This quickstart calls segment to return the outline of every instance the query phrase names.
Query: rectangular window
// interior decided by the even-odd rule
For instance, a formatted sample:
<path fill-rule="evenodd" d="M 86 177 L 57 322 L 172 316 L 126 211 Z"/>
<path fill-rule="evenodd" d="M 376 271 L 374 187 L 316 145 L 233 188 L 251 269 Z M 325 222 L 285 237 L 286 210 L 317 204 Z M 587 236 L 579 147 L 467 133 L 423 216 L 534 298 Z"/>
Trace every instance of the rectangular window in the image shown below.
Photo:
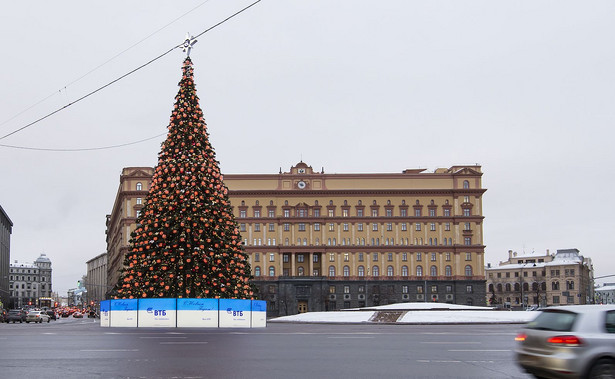
<path fill-rule="evenodd" d="M 446 217 L 450 217 L 450 210 L 449 208 L 445 208 L 444 211 L 444 216 Z"/>
<path fill-rule="evenodd" d="M 433 261 L 431 262 L 436 261 L 436 253 L 431 253 L 431 261 Z"/>
<path fill-rule="evenodd" d="M 402 288 L 402 294 L 408 294 L 408 285 L 403 285 Z"/>
<path fill-rule="evenodd" d="M 315 254 L 313 256 L 313 262 L 316 263 L 319 261 L 319 255 Z"/>
<path fill-rule="evenodd" d="M 450 223 L 445 223 L 445 231 L 449 231 L 451 230 Z"/>
<path fill-rule="evenodd" d="M 392 209 L 386 209 L 386 216 L 388 217 L 392 217 Z"/>
<path fill-rule="evenodd" d="M 332 209 L 328 209 L 328 217 L 334 217 L 334 210 Z"/>
<path fill-rule="evenodd" d="M 330 223 L 329 226 L 329 231 L 334 231 L 334 225 L 335 225 L 334 223 Z"/>
<path fill-rule="evenodd" d="M 260 260 L 260 255 L 258 252 L 254 254 L 254 260 L 255 262 L 259 262 Z"/>
<path fill-rule="evenodd" d="M 255 218 L 259 218 L 260 216 L 260 210 L 254 210 L 254 216 Z"/>
<path fill-rule="evenodd" d="M 415 226 L 415 230 L 417 231 L 421 231 L 421 225 L 420 223 L 416 223 Z"/>
<path fill-rule="evenodd" d="M 389 262 L 393 261 L 393 253 L 388 253 L 387 255 L 387 259 Z"/>
<path fill-rule="evenodd" d="M 560 297 L 558 296 L 553 296 L 553 303 L 555 304 L 559 304 L 560 302 Z"/>
<path fill-rule="evenodd" d="M 473 286 L 471 285 L 466 285 L 466 293 L 473 293 Z"/>
<path fill-rule="evenodd" d="M 437 293 L 438 289 L 437 291 L 437 285 L 432 285 L 431 288 L 431 293 Z"/>
<path fill-rule="evenodd" d="M 284 217 L 286 218 L 290 217 L 290 211 L 289 209 L 285 209 L 284 212 Z"/>
<path fill-rule="evenodd" d="M 445 254 L 445 260 L 447 261 L 451 261 L 451 254 L 452 253 L 448 252 L 446 253 Z"/>
<path fill-rule="evenodd" d="M 422 261 L 422 254 L 421 252 L 417 252 L 416 255 L 416 260 L 418 261 Z"/>
<path fill-rule="evenodd" d="M 373 223 L 372 226 L 372 230 L 374 231 L 378 231 L 378 225 L 377 223 Z"/>
<path fill-rule="evenodd" d="M 313 216 L 316 217 L 320 217 L 320 209 L 314 209 L 313 212 Z"/>
<path fill-rule="evenodd" d="M 269 229 L 267 229 L 271 232 L 274 232 L 275 230 L 275 224 L 273 223 L 269 223 Z"/>
<path fill-rule="evenodd" d="M 336 292 L 336 287 L 334 286 L 329 286 L 329 293 L 331 294 L 335 294 Z"/>
<path fill-rule="evenodd" d="M 320 223 L 314 223 L 314 231 L 320 231 Z"/>
<path fill-rule="evenodd" d="M 284 231 L 290 231 L 290 224 L 288 223 L 284 223 Z"/>
<path fill-rule="evenodd" d="M 302 217 L 302 218 L 307 216 L 307 210 L 305 209 L 299 209 L 298 212 L 298 217 Z"/>
<path fill-rule="evenodd" d="M 296 255 L 297 257 L 297 262 L 299 263 L 303 263 L 304 261 L 304 255 L 302 254 L 298 254 Z"/>
<path fill-rule="evenodd" d="M 349 231 L 349 225 L 348 223 L 344 223 L 343 226 L 343 231 Z"/>
<path fill-rule="evenodd" d="M 240 216 L 238 217 L 242 218 L 246 218 L 247 216 L 246 210 L 240 210 Z"/>
<path fill-rule="evenodd" d="M 357 231 L 363 231 L 363 223 L 358 223 L 357 226 Z"/>
<path fill-rule="evenodd" d="M 364 257 L 363 253 L 358 253 L 358 260 L 359 262 L 363 262 L 364 258 Z"/>
<path fill-rule="evenodd" d="M 289 261 L 290 254 L 283 254 L 283 261 L 284 263 L 288 263 Z"/>
<path fill-rule="evenodd" d="M 363 209 L 357 209 L 357 217 L 363 217 Z"/>
<path fill-rule="evenodd" d="M 468 208 L 464 208 L 463 211 L 463 216 L 471 216 L 471 210 Z"/>
<path fill-rule="evenodd" d="M 344 217 L 348 217 L 349 215 L 349 210 L 347 209 L 343 209 L 342 212 L 342 216 Z"/>
<path fill-rule="evenodd" d="M 335 260 L 335 254 L 333 253 L 329 253 L 329 260 L 330 262 L 334 262 Z"/>
<path fill-rule="evenodd" d="M 452 285 L 446 285 L 446 293 L 452 293 Z"/>
<path fill-rule="evenodd" d="M 387 231 L 392 231 L 392 223 L 387 223 Z"/>
<path fill-rule="evenodd" d="M 401 209 L 400 212 L 401 217 L 407 217 L 407 209 Z"/>
<path fill-rule="evenodd" d="M 349 253 L 344 253 L 344 262 L 349 262 Z"/>
<path fill-rule="evenodd" d="M 240 223 L 240 232 L 246 232 L 246 224 L 244 223 Z"/>
<path fill-rule="evenodd" d="M 275 216 L 275 212 L 274 210 L 270 210 L 268 211 L 268 215 L 270 218 L 274 218 Z"/>
<path fill-rule="evenodd" d="M 141 203 L 142 205 L 142 198 L 137 198 L 136 200 L 136 204 L 140 205 Z"/>
<path fill-rule="evenodd" d="M 378 210 L 376 209 L 372 209 L 372 217 L 378 217 Z"/>
<path fill-rule="evenodd" d="M 260 232 L 260 223 L 255 223 L 254 226 L 254 231 L 256 232 Z"/>
<path fill-rule="evenodd" d="M 464 245 L 468 246 L 471 245 L 472 245 L 471 237 L 464 237 Z"/>
<path fill-rule="evenodd" d="M 407 253 L 403 252 L 405 253 L 402 253 L 402 261 L 405 261 L 403 262 L 407 261 Z"/>
<path fill-rule="evenodd" d="M 407 225 L 406 223 L 402 223 L 401 226 L 401 230 L 403 231 L 407 231 Z"/>
<path fill-rule="evenodd" d="M 365 286 L 363 285 L 359 285 L 358 290 L 359 293 L 364 293 L 365 291 Z"/>
<path fill-rule="evenodd" d="M 270 262 L 274 262 L 275 260 L 275 253 L 270 253 L 269 256 L 269 260 Z"/>
<path fill-rule="evenodd" d="M 431 231 L 435 231 L 436 229 L 436 224 L 434 223 L 430 223 L 430 229 Z"/>
<path fill-rule="evenodd" d="M 418 285 L 416 289 L 417 289 L 417 293 L 422 294 L 424 291 L 423 285 Z"/>
<path fill-rule="evenodd" d="M 472 259 L 472 254 L 470 253 L 466 253 L 465 260 L 467 261 L 471 261 Z"/>
<path fill-rule="evenodd" d="M 298 226 L 298 231 L 304 231 L 306 230 L 305 225 L 305 223 L 299 223 Z"/>
<path fill-rule="evenodd" d="M 435 217 L 436 215 L 436 210 L 434 209 L 429 209 L 429 216 L 431 217 Z"/>
<path fill-rule="evenodd" d="M 421 215 L 421 209 L 419 208 L 420 209 L 415 209 L 415 217 L 420 217 Z"/>
<path fill-rule="evenodd" d="M 345 285 L 344 288 L 344 294 L 349 294 L 350 292 L 350 287 L 349 285 Z"/>
<path fill-rule="evenodd" d="M 467 222 L 465 222 L 464 225 L 464 230 L 467 231 L 471 231 L 471 223 Z"/>
<path fill-rule="evenodd" d="M 379 254 L 377 253 L 373 253 L 373 262 L 378 262 L 378 258 Z"/>

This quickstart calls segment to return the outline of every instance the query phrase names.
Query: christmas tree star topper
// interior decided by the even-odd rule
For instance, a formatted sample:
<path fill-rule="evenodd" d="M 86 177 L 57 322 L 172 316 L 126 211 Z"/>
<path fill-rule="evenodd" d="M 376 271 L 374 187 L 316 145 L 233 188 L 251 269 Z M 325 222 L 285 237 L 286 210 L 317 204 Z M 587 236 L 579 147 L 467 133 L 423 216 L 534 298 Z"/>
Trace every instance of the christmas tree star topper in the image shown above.
<path fill-rule="evenodd" d="M 186 33 L 186 38 L 182 46 L 182 51 L 186 52 L 189 58 L 190 54 L 192 48 L 198 41 L 188 33 Z"/>

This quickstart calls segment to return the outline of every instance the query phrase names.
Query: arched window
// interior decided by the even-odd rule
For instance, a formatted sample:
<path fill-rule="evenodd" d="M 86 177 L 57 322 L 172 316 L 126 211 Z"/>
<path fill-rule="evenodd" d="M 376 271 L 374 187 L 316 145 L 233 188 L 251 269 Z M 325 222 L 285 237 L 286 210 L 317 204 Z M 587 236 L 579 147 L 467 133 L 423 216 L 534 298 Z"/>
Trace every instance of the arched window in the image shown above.
<path fill-rule="evenodd" d="M 374 246 L 375 246 L 375 240 L 373 237 L 371 240 L 371 245 Z"/>
<path fill-rule="evenodd" d="M 552 281 L 552 290 L 559 290 L 559 283 L 558 281 L 554 281 L 553 283 Z"/>
<path fill-rule="evenodd" d="M 329 275 L 330 277 L 334 277 L 335 275 L 335 266 L 331 265 L 330 267 L 329 265 Z"/>
<path fill-rule="evenodd" d="M 318 236 L 315 240 L 315 245 L 320 245 L 320 242 Z"/>
<path fill-rule="evenodd" d="M 541 285 L 541 290 L 546 291 L 547 286 L 546 283 L 547 282 L 542 282 Z"/>
<path fill-rule="evenodd" d="M 514 286 L 514 290 L 515 292 L 519 292 L 520 291 L 520 287 L 519 283 L 515 283 Z"/>
<path fill-rule="evenodd" d="M 363 277 L 365 275 L 365 271 L 364 266 L 360 265 L 359 267 L 358 265 L 358 276 Z"/>
<path fill-rule="evenodd" d="M 346 266 L 343 267 L 343 276 L 347 277 L 350 276 L 350 267 L 346 265 Z"/>
<path fill-rule="evenodd" d="M 301 266 L 299 266 L 297 270 L 298 276 L 304 276 L 304 268 Z"/>
<path fill-rule="evenodd" d="M 289 238 L 285 238 L 285 246 L 289 246 Z"/>
<path fill-rule="evenodd" d="M 537 282 L 533 282 L 535 283 L 532 283 L 532 289 L 533 291 L 537 291 L 539 288 L 539 284 Z"/>
<path fill-rule="evenodd" d="M 434 266 L 431 266 L 430 271 L 430 275 L 433 277 L 437 276 L 437 268 L 434 264 Z"/>
<path fill-rule="evenodd" d="M 333 238 L 332 244 L 334 245 L 332 246 L 336 246 L 336 238 Z"/>
<path fill-rule="evenodd" d="M 488 291 L 491 293 L 494 293 L 495 291 L 493 283 L 491 283 L 490 285 L 489 283 L 489 287 Z"/>
<path fill-rule="evenodd" d="M 416 276 L 423 276 L 423 271 L 422 266 L 418 265 L 420 266 L 417 266 L 416 271 Z"/>
<path fill-rule="evenodd" d="M 374 267 L 373 265 L 372 272 L 372 276 L 377 277 L 379 276 L 379 268 L 376 264 Z"/>
<path fill-rule="evenodd" d="M 523 282 L 523 288 L 524 292 L 528 292 L 529 290 L 529 285 L 526 281 L 524 284 Z"/>
<path fill-rule="evenodd" d="M 401 270 L 402 276 L 407 277 L 408 275 L 408 266 L 404 265 Z"/>
<path fill-rule="evenodd" d="M 303 241 L 303 245 L 306 246 L 307 244 L 307 238 L 304 238 Z"/>
<path fill-rule="evenodd" d="M 498 292 L 502 292 L 503 291 L 502 286 L 501 282 L 500 284 L 499 282 L 497 285 L 497 290 Z"/>
<path fill-rule="evenodd" d="M 449 265 L 448 264 L 445 268 L 445 276 L 449 277 L 452 276 L 452 267 Z"/>
<path fill-rule="evenodd" d="M 301 244 L 301 238 L 297 238 L 297 246 L 300 246 Z"/>
<path fill-rule="evenodd" d="M 142 184 L 141 182 L 137 182 L 136 185 L 136 189 L 137 191 L 141 191 L 142 189 Z"/>
<path fill-rule="evenodd" d="M 261 274 L 261 268 L 258 266 L 255 267 L 254 275 L 255 277 L 259 277 Z"/>
<path fill-rule="evenodd" d="M 328 238 L 327 245 L 329 245 L 330 247 L 331 243 L 331 238 Z"/>
<path fill-rule="evenodd" d="M 387 276 L 392 276 L 394 275 L 394 271 L 393 266 L 388 266 L 387 269 Z"/>
<path fill-rule="evenodd" d="M 466 265 L 465 268 L 465 276 L 470 276 L 474 275 L 472 273 L 472 266 L 468 265 Z"/>
<path fill-rule="evenodd" d="M 511 285 L 510 283 L 506 283 L 505 286 L 506 293 L 507 292 L 511 292 Z"/>
<path fill-rule="evenodd" d="M 470 187 L 469 182 L 468 180 L 464 180 L 463 184 L 463 188 L 465 189 L 469 189 Z"/>
<path fill-rule="evenodd" d="M 269 276 L 275 276 L 275 268 L 274 266 L 270 266 L 269 269 Z"/>

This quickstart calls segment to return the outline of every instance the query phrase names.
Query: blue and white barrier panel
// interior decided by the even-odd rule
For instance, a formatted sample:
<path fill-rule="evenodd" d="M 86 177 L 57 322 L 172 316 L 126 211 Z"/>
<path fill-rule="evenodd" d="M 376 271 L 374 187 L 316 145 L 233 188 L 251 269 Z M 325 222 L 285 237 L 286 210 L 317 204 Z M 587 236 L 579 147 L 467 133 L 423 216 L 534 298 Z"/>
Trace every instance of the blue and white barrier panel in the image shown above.
<path fill-rule="evenodd" d="M 173 298 L 146 298 L 144 299 L 139 299 L 138 304 L 139 313 L 138 314 L 138 327 L 176 327 L 176 319 L 177 299 Z"/>
<path fill-rule="evenodd" d="M 195 299 L 197 298 L 187 299 L 181 298 L 177 300 L 177 327 L 201 327 L 218 328 L 219 299 Z"/>
<path fill-rule="evenodd" d="M 105 300 L 100 303 L 100 327 L 200 327 L 207 328 L 228 327 L 235 328 L 266 327 L 266 301 L 234 299 L 161 298 L 146 298 L 140 299 Z"/>
<path fill-rule="evenodd" d="M 251 328 L 257 328 L 266 327 L 266 306 L 267 302 L 260 300 L 252 300 L 251 303 L 252 307 L 251 314 L 252 319 L 251 322 Z"/>
<path fill-rule="evenodd" d="M 110 317 L 109 326 L 112 327 L 137 327 L 138 325 L 137 321 L 138 299 L 123 299 L 121 300 L 114 300 L 110 301 L 110 312 L 109 319 Z"/>
<path fill-rule="evenodd" d="M 225 299 L 219 299 L 219 327 L 238 327 L 251 328 L 251 300 Z"/>
<path fill-rule="evenodd" d="M 110 304 L 111 300 L 104 300 L 106 301 L 101 301 L 100 306 L 100 321 L 101 327 L 109 327 L 110 325 Z"/>

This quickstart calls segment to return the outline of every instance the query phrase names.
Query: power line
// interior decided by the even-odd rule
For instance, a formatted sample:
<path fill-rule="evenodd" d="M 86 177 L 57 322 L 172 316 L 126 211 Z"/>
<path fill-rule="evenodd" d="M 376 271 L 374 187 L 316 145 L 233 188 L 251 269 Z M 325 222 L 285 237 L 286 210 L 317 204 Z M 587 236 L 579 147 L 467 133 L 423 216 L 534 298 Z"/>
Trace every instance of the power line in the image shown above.
<path fill-rule="evenodd" d="M 140 143 L 148 141 L 159 137 L 167 134 L 166 131 L 165 133 L 159 134 L 155 136 L 140 140 L 122 144 L 101 147 L 81 148 L 67 148 L 63 149 L 57 148 L 40 148 L 0 144 L 0 147 L 11 148 L 15 149 L 28 150 L 38 151 L 55 152 L 78 152 L 89 151 L 104 150 L 116 148 L 123 147 Z"/>
<path fill-rule="evenodd" d="M 0 126 L 2 126 L 24 113 L 40 104 L 50 98 L 67 89 L 67 87 L 79 81 L 90 74 L 109 63 L 128 51 L 140 44 L 184 17 L 202 6 L 211 0 L 205 0 L 205 1 L 165 25 L 122 51 L 101 64 L 92 69 L 64 86 L 58 90 L 18 113 L 1 123 Z"/>
<path fill-rule="evenodd" d="M 136 68 L 112 81 L 95 90 L 60 108 L 30 123 L 7 134 L 1 137 L 0 140 L 4 139 L 25 129 L 57 113 L 82 100 L 117 82 L 122 79 L 128 76 L 168 54 L 177 48 L 183 47 L 183 42 L 180 44 L 175 46 L 144 64 Z M 206 33 L 248 9 L 261 1 L 262 0 L 258 0 L 228 17 L 197 35 L 197 37 Z"/>

